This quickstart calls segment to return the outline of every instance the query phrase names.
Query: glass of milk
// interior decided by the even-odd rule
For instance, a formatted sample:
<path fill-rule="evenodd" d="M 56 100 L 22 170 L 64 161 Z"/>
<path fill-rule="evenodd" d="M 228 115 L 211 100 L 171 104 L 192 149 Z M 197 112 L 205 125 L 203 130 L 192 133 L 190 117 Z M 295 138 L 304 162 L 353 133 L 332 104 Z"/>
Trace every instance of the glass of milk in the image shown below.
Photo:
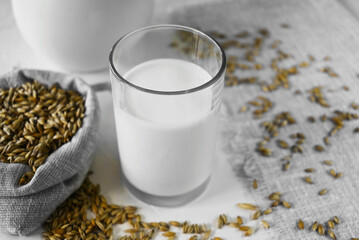
<path fill-rule="evenodd" d="M 175 25 L 158 25 L 137 30 L 126 35 L 117 41 L 110 52 L 110 71 L 119 151 L 121 164 L 124 180 L 129 190 L 138 198 L 148 203 L 163 206 L 177 206 L 187 203 L 203 192 L 210 179 L 213 165 L 215 145 L 217 136 L 219 110 L 221 102 L 226 60 L 224 52 L 216 41 L 202 32 L 192 28 Z"/>

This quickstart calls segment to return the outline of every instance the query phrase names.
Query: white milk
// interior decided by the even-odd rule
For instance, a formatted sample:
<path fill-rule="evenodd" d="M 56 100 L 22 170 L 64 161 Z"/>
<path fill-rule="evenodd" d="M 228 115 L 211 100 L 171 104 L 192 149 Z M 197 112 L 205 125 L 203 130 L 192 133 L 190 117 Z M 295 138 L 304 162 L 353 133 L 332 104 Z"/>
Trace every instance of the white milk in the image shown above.
<path fill-rule="evenodd" d="M 216 114 L 212 110 L 212 93 L 210 88 L 190 94 L 174 95 L 161 95 L 143 92 L 127 86 L 119 95 L 120 101 L 115 100 L 117 134 L 122 167 L 126 178 L 138 189 L 149 194 L 161 196 L 172 196 L 186 193 L 198 187 L 206 181 L 210 175 L 216 136 L 217 120 Z M 174 59 L 159 59 L 149 61 L 136 66 L 125 74 L 125 79 L 138 86 L 149 89 L 163 91 L 172 91 L 187 90 L 201 85 L 209 81 L 211 77 L 204 69 L 190 62 Z M 122 109 L 118 106 L 121 100 Z"/>

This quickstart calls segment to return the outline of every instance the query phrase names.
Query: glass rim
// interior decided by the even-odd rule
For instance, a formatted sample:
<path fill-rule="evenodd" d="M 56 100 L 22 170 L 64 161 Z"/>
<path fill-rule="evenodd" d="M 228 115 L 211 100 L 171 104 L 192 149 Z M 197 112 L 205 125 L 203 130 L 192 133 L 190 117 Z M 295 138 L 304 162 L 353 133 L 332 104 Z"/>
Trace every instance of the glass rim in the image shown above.
<path fill-rule="evenodd" d="M 141 91 L 154 94 L 163 95 L 177 95 L 190 93 L 199 91 L 204 89 L 212 85 L 221 79 L 221 77 L 225 70 L 226 66 L 226 56 L 224 50 L 216 40 L 210 36 L 194 28 L 189 27 L 180 25 L 170 24 L 161 24 L 159 25 L 154 25 L 138 29 L 130 32 L 126 34 L 117 40 L 113 46 L 110 52 L 109 58 L 110 64 L 110 68 L 112 72 L 116 77 L 117 79 L 124 83 Z M 178 29 L 194 33 L 208 39 L 211 43 L 218 47 L 221 53 L 222 61 L 221 67 L 217 72 L 215 76 L 208 81 L 196 87 L 184 90 L 174 91 L 163 91 L 150 89 L 139 86 L 128 81 L 119 73 L 114 65 L 113 58 L 114 52 L 119 43 L 137 33 L 154 29 Z"/>

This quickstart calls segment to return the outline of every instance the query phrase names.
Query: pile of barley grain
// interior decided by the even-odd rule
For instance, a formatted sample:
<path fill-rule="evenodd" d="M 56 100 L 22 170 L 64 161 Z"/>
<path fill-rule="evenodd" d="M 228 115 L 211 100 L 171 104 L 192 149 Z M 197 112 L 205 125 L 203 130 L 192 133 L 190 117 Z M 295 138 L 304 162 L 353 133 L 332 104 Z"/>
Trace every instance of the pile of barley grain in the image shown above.
<path fill-rule="evenodd" d="M 81 126 L 85 111 L 84 100 L 82 96 L 76 92 L 68 90 L 64 90 L 54 85 L 49 88 L 36 81 L 28 82 L 19 87 L 7 89 L 0 89 L 0 153 L 0 161 L 4 163 L 19 163 L 26 164 L 31 167 L 31 171 L 24 174 L 19 181 L 19 185 L 23 185 L 30 182 L 36 171 L 45 161 L 48 156 L 62 145 L 70 141 L 74 135 Z"/>
<path fill-rule="evenodd" d="M 100 186 L 93 184 L 87 176 L 80 188 L 74 193 L 61 205 L 56 210 L 48 219 L 44 225 L 45 231 L 43 234 L 44 239 L 50 240 L 67 239 L 84 239 L 88 240 L 95 239 L 101 240 L 110 239 L 114 239 L 113 232 L 113 227 L 118 224 L 130 224 L 131 228 L 124 230 L 124 235 L 117 239 L 124 240 L 146 240 L 153 239 L 156 235 L 160 234 L 170 240 L 176 239 L 177 232 L 181 230 L 183 234 L 189 234 L 191 240 L 201 239 L 205 240 L 209 239 L 212 231 L 203 224 L 190 224 L 187 222 L 181 223 L 177 221 L 163 222 L 146 222 L 142 221 L 142 217 L 136 212 L 137 208 L 133 206 L 121 206 L 113 204 L 109 204 L 104 196 L 100 194 Z M 221 240 L 221 238 L 215 237 L 216 240 Z"/>

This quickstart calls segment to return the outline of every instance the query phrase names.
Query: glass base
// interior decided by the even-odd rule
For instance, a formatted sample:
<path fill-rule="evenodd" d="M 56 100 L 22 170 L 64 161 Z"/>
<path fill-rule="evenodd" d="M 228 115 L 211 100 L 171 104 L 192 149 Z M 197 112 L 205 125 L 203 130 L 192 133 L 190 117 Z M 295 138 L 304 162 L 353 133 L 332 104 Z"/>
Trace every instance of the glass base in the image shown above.
<path fill-rule="evenodd" d="M 192 201 L 201 195 L 207 187 L 208 184 L 210 179 L 210 176 L 199 186 L 193 190 L 187 193 L 178 195 L 170 196 L 160 196 L 149 194 L 140 190 L 133 185 L 127 180 L 125 176 L 123 176 L 124 182 L 126 186 L 133 195 L 140 200 L 146 203 L 162 207 L 174 207 L 181 206 L 191 201 Z"/>

